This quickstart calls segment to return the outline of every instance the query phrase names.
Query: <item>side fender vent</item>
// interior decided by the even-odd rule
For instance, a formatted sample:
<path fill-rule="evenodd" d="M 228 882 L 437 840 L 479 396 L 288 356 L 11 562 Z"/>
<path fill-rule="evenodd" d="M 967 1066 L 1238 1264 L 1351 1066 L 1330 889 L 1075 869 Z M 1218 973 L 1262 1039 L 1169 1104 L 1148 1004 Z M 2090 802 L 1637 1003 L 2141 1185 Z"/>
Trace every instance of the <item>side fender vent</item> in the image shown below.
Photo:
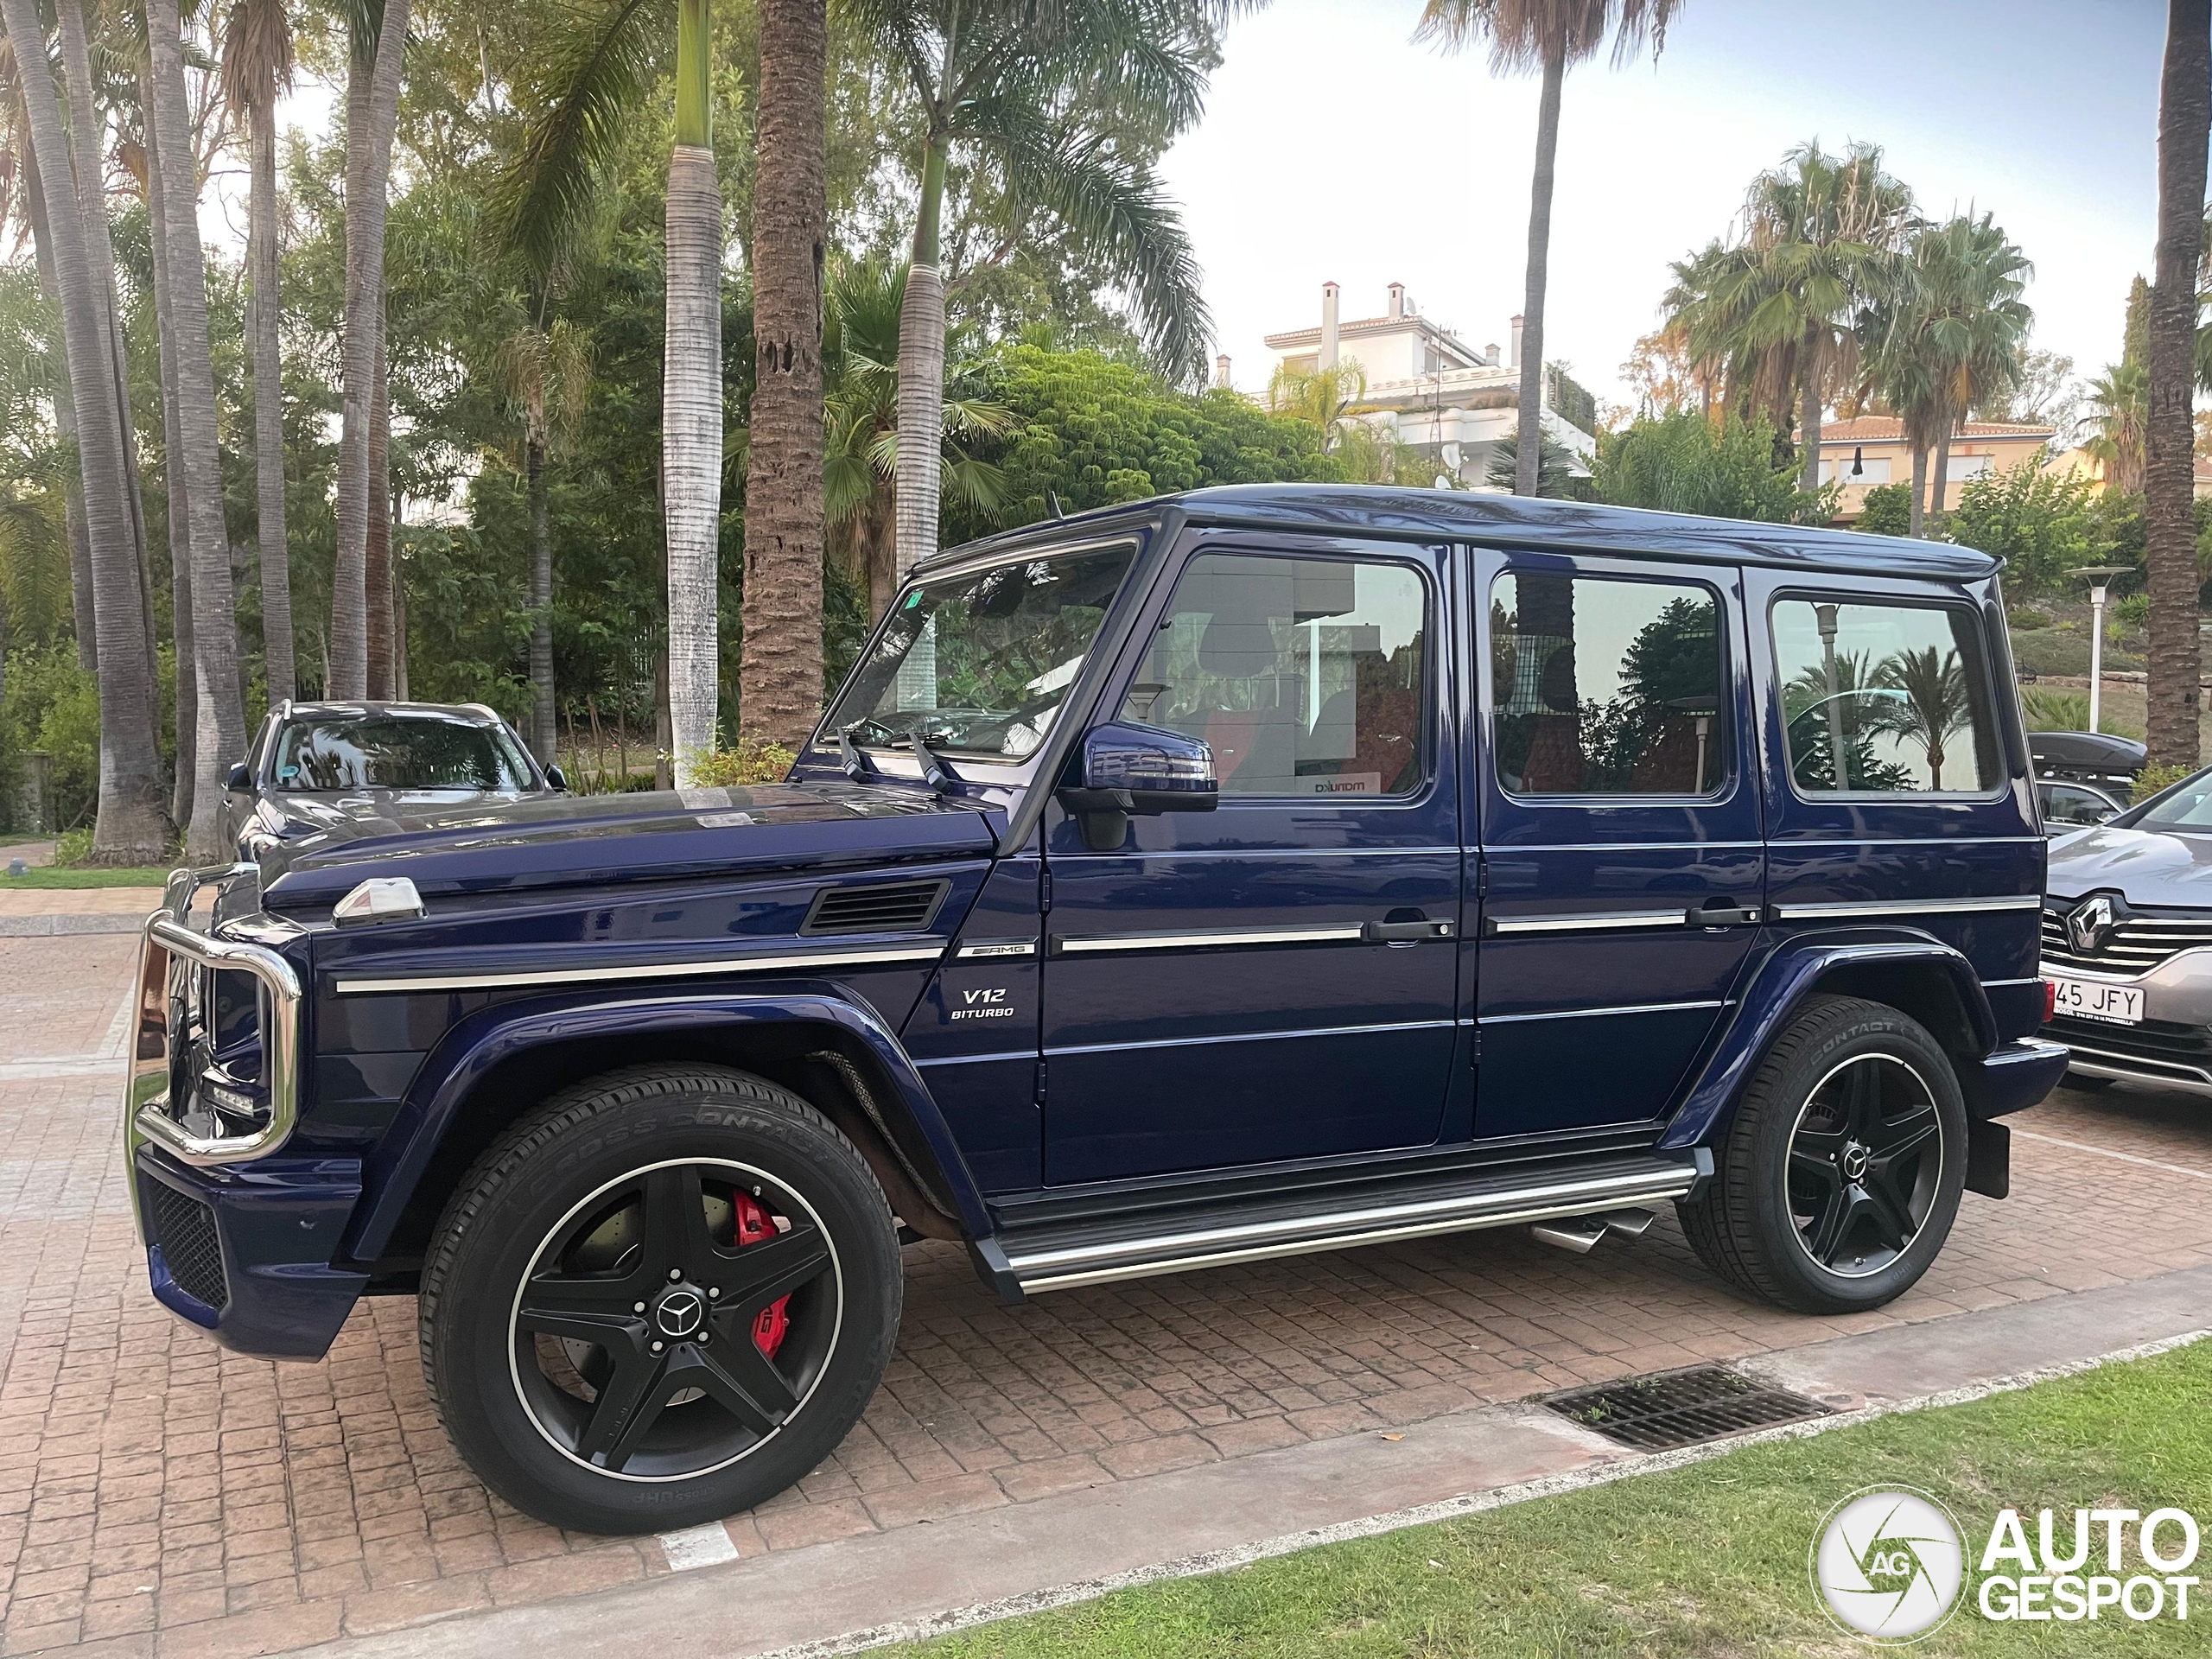
<path fill-rule="evenodd" d="M 839 887 L 824 889 L 816 895 L 800 931 L 806 936 L 909 931 L 924 930 L 932 922 L 950 888 L 946 880 Z"/>

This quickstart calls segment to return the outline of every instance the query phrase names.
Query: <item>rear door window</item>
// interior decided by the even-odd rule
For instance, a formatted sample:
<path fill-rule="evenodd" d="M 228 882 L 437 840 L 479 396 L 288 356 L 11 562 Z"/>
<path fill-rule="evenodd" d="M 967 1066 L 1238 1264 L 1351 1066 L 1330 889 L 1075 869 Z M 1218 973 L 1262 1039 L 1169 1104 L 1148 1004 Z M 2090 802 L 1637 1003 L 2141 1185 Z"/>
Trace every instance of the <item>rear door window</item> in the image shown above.
<path fill-rule="evenodd" d="M 1988 794 L 2002 786 L 2005 774 L 1980 626 L 1966 607 L 1789 596 L 1774 602 L 1771 626 L 1791 781 L 1797 793 L 1810 798 L 1837 795 Z"/>

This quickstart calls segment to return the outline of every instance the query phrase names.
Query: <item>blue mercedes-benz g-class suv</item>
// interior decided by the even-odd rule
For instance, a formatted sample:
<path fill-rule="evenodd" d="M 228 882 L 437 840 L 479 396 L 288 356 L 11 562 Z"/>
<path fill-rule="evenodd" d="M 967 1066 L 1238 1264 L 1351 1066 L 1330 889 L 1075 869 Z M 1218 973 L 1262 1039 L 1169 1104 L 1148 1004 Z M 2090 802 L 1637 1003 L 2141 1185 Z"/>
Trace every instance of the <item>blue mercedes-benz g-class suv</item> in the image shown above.
<path fill-rule="evenodd" d="M 469 1465 L 512 1503 L 563 1525 L 613 1532 L 685 1525 L 763 1500 L 810 1471 L 860 1415 L 890 1356 L 901 1307 L 900 1240 L 955 1239 L 1006 1298 L 1300 1252 L 1516 1224 L 1574 1248 L 1643 1230 L 1667 1201 L 1711 1269 L 1748 1293 L 1811 1313 L 1879 1306 L 1926 1271 L 1967 1191 L 2005 1195 L 2008 1114 L 2040 1100 L 2063 1069 L 2037 964 L 2044 851 L 2011 675 L 1995 561 L 1962 547 L 1506 498 L 1331 486 L 1217 489 L 1049 522 L 950 553 L 914 573 L 785 783 L 466 808 L 403 834 L 340 824 L 232 869 L 178 874 L 147 931 L 124 1135 L 155 1294 L 226 1344 L 261 1356 L 319 1357 L 362 1294 L 416 1293 L 429 1386 Z"/>

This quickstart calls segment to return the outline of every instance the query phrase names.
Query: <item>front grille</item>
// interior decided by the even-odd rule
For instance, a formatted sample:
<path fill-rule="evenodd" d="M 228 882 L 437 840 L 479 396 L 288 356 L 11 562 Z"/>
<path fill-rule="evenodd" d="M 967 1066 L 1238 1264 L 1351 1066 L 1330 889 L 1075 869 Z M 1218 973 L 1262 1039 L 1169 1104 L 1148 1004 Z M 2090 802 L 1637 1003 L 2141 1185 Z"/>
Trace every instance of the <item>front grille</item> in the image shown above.
<path fill-rule="evenodd" d="M 1645 1452 L 1686 1446 L 1759 1428 L 1830 1414 L 1828 1408 L 1794 1393 L 1765 1386 L 1723 1367 L 1702 1367 L 1636 1377 L 1549 1397 L 1543 1402 L 1551 1410 L 1621 1444 Z"/>
<path fill-rule="evenodd" d="M 172 1280 L 186 1293 L 212 1308 L 220 1310 L 227 1303 L 226 1283 L 217 1228 L 208 1205 L 159 1181 L 148 1179 L 146 1184 L 153 1235 Z"/>
<path fill-rule="evenodd" d="M 2148 1020 L 2133 1027 L 2062 1015 L 2049 1021 L 2044 1031 L 2084 1060 L 2124 1071 L 2145 1079 L 2212 1086 L 2212 1027 Z"/>
<path fill-rule="evenodd" d="M 2077 901 L 2068 901 L 2043 912 L 2041 931 L 2041 957 L 2045 965 L 2063 969 L 2072 968 L 2131 977 L 2146 973 L 2181 950 L 2212 946 L 2212 912 L 2129 916 L 2114 927 L 2104 944 L 2092 952 L 2075 950 L 2065 931 L 2065 917 Z"/>
<path fill-rule="evenodd" d="M 805 935 L 910 931 L 925 929 L 934 917 L 950 886 L 948 880 L 933 880 L 832 887 L 817 893 L 800 931 Z"/>

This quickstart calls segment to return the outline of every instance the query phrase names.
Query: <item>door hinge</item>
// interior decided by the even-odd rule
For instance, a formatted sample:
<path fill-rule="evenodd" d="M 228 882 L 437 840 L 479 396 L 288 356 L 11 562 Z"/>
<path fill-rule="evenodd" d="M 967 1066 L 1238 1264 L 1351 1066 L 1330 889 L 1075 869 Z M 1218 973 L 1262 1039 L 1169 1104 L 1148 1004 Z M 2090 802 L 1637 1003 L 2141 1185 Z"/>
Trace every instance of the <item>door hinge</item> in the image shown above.
<path fill-rule="evenodd" d="M 1047 1062 L 1040 1058 L 1036 1064 L 1035 1084 L 1035 1103 L 1040 1109 L 1045 1103 L 1046 1096 L 1047 1077 Z"/>
<path fill-rule="evenodd" d="M 1478 858 L 1476 868 L 1476 881 L 1475 885 L 1476 895 L 1479 898 L 1487 896 L 1487 861 Z"/>
<path fill-rule="evenodd" d="M 1471 1067 L 1479 1067 L 1481 1057 L 1481 1033 L 1479 1026 L 1469 1026 L 1468 1030 L 1468 1044 Z"/>
<path fill-rule="evenodd" d="M 1050 912 L 1052 901 L 1052 886 L 1049 867 L 1040 867 L 1039 893 L 1040 912 Z"/>

